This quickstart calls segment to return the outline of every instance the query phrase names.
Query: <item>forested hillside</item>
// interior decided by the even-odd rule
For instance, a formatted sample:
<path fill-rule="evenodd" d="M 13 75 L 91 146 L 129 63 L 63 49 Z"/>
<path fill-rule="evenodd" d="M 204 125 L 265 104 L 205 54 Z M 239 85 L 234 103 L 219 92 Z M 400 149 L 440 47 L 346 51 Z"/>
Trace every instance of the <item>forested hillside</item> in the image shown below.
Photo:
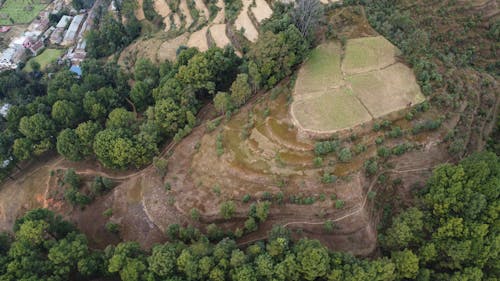
<path fill-rule="evenodd" d="M 240 281 L 263 280 L 350 280 L 354 281 L 427 280 L 496 280 L 500 273 L 499 260 L 500 248 L 499 210 L 500 188 L 500 160 L 494 153 L 480 153 L 472 156 L 455 165 L 446 164 L 436 168 L 426 187 L 418 196 L 418 204 L 395 217 L 390 227 L 380 235 L 381 255 L 373 259 L 359 259 L 345 253 L 331 252 L 317 241 L 306 239 L 291 241 L 289 229 L 277 227 L 272 230 L 267 241 L 254 243 L 245 248 L 239 248 L 234 240 L 227 238 L 220 240 L 210 240 L 196 229 L 173 228 L 168 231 L 172 241 L 152 248 L 151 252 L 144 252 L 136 242 L 124 242 L 101 251 L 90 249 L 86 237 L 73 226 L 46 209 L 33 210 L 17 221 L 14 227 L 14 235 L 2 234 L 0 241 L 0 268 L 1 280 L 93 280 L 99 276 L 113 280 L 118 277 L 123 281 L 156 280 L 236 280 Z"/>

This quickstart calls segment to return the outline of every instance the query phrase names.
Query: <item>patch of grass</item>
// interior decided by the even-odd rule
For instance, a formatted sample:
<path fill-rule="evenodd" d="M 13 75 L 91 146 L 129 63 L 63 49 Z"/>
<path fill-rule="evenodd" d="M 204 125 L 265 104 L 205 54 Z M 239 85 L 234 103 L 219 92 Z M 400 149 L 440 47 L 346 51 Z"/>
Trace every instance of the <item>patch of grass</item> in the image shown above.
<path fill-rule="evenodd" d="M 29 72 L 33 71 L 32 70 L 31 65 L 31 61 L 35 61 L 39 63 L 41 67 L 41 70 L 44 70 L 50 63 L 54 62 L 57 58 L 63 54 L 64 50 L 54 49 L 47 49 L 37 56 L 32 58 L 27 62 L 25 68 L 22 70 Z"/>
<path fill-rule="evenodd" d="M 23 24 L 30 23 L 47 5 L 49 1 L 37 0 L 6 0 L 0 9 L 0 25 L 4 25 Z"/>

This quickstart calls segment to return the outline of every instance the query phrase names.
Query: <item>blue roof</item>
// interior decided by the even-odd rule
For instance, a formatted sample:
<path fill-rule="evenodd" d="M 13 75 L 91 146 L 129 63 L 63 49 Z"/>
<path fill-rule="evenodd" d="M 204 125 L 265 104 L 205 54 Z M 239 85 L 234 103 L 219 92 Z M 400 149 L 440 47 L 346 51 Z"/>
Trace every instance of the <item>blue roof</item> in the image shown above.
<path fill-rule="evenodd" d="M 83 75 L 82 74 L 82 71 L 80 67 L 81 66 L 76 65 L 72 65 L 70 68 L 70 71 L 78 75 L 79 76 Z"/>

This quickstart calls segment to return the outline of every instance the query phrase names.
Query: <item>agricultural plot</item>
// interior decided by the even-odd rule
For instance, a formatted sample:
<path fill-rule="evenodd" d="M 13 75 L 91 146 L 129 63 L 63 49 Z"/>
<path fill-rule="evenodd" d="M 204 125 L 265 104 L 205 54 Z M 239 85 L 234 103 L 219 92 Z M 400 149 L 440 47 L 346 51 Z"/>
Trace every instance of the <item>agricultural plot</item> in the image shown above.
<path fill-rule="evenodd" d="M 361 123 L 371 120 L 371 116 L 358 99 L 352 93 L 349 88 L 344 88 L 328 90 L 313 98 L 301 100 L 293 103 L 292 110 L 294 117 L 303 124 L 307 124 L 307 129 L 317 131 L 335 131 L 349 128 Z"/>
<path fill-rule="evenodd" d="M 395 56 L 397 52 L 397 48 L 388 41 L 388 40 L 381 36 L 377 36 L 375 37 L 369 37 L 352 39 L 347 41 L 345 54 L 345 58 L 342 65 L 342 70 L 347 74 L 353 74 L 376 70 L 390 65 L 395 63 Z"/>
<path fill-rule="evenodd" d="M 23 24 L 30 23 L 47 5 L 49 1 L 43 0 L 6 0 L 4 4 L 0 7 L 0 25 L 4 25 Z"/>
<path fill-rule="evenodd" d="M 342 77 L 341 68 L 341 55 L 340 57 L 341 48 L 340 44 L 336 42 L 331 42 L 319 46 L 311 52 L 311 54 L 305 65 L 301 69 L 295 85 L 296 89 L 296 93 L 293 99 L 299 99 L 303 96 L 310 96 L 312 93 L 324 91 L 330 85 L 338 85 L 341 81 Z"/>
<path fill-rule="evenodd" d="M 423 102 L 425 98 L 421 93 L 412 70 L 400 63 L 398 63 L 379 71 L 355 75 L 347 77 L 357 98 L 367 107 L 374 118 L 378 118 L 397 110 Z"/>
<path fill-rule="evenodd" d="M 291 106 L 291 114 L 295 124 L 304 131 L 321 134 L 334 132 L 356 126 L 371 120 L 422 102 L 426 99 L 421 93 L 412 70 L 405 65 L 396 61 L 395 57 L 399 50 L 383 37 L 377 36 L 349 40 L 346 47 L 345 56 L 342 62 L 340 44 L 332 42 L 318 46 L 312 53 L 308 60 L 299 72 L 294 91 L 294 100 Z"/>

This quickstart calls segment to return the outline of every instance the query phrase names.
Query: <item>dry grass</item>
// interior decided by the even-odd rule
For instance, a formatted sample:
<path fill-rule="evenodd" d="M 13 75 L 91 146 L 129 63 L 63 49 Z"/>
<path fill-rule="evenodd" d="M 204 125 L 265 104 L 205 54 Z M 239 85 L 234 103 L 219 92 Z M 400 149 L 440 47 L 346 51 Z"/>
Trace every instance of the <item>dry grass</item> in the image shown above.
<path fill-rule="evenodd" d="M 206 26 L 201 29 L 191 34 L 187 43 L 188 48 L 189 47 L 195 47 L 202 52 L 208 50 L 208 44 L 206 35 L 207 35 L 208 26 Z"/>
<path fill-rule="evenodd" d="M 319 46 L 312 52 L 310 57 L 299 72 L 295 87 L 294 98 L 291 109 L 291 114 L 295 124 L 305 132 L 322 135 L 353 127 L 368 122 L 373 118 L 377 118 L 419 103 L 425 100 L 421 93 L 413 72 L 408 67 L 401 63 L 395 63 L 395 55 L 398 49 L 381 36 L 352 39 L 348 41 L 345 58 L 341 61 L 341 51 L 339 43 L 330 42 Z M 342 74 L 341 69 L 347 72 Z M 357 73 L 353 75 L 345 76 L 352 73 Z"/>
<path fill-rule="evenodd" d="M 244 35 L 249 41 L 254 42 L 257 40 L 259 34 L 258 31 L 254 25 L 248 14 L 249 7 L 252 3 L 252 0 L 242 0 L 243 4 L 243 8 L 242 8 L 240 13 L 235 21 L 235 26 L 238 31 L 242 29 L 242 27 L 244 31 Z"/>
<path fill-rule="evenodd" d="M 293 103 L 291 108 L 291 112 L 301 126 L 308 131 L 318 131 L 322 132 L 329 131 L 335 131 L 349 128 L 364 122 L 371 120 L 371 116 L 356 97 L 354 96 L 348 88 L 343 88 L 339 89 L 332 89 L 324 92 L 320 95 L 308 99 L 304 99 Z"/>
<path fill-rule="evenodd" d="M 180 3 L 179 8 L 184 17 L 185 25 L 186 29 L 190 27 L 193 22 L 193 18 L 192 17 L 186 0 L 180 0 Z"/>
<path fill-rule="evenodd" d="M 264 20 L 271 17 L 271 16 L 273 12 L 271 8 L 268 3 L 264 0 L 255 0 L 255 7 L 251 7 L 251 11 L 259 24 Z"/>
<path fill-rule="evenodd" d="M 348 78 L 356 95 L 363 103 L 374 117 L 377 118 L 398 110 L 423 102 L 425 98 L 421 93 L 412 70 L 400 62 L 382 70 L 378 71 L 355 75 Z"/>
<path fill-rule="evenodd" d="M 135 15 L 138 20 L 144 20 L 145 18 L 144 12 L 143 9 L 143 0 L 137 0 L 138 5 L 136 10 L 135 11 Z"/>
<path fill-rule="evenodd" d="M 210 28 L 210 34 L 216 46 L 220 48 L 223 48 L 228 45 L 231 45 L 231 40 L 227 37 L 226 32 L 226 25 L 224 24 L 215 24 L 217 25 L 212 25 Z"/>

